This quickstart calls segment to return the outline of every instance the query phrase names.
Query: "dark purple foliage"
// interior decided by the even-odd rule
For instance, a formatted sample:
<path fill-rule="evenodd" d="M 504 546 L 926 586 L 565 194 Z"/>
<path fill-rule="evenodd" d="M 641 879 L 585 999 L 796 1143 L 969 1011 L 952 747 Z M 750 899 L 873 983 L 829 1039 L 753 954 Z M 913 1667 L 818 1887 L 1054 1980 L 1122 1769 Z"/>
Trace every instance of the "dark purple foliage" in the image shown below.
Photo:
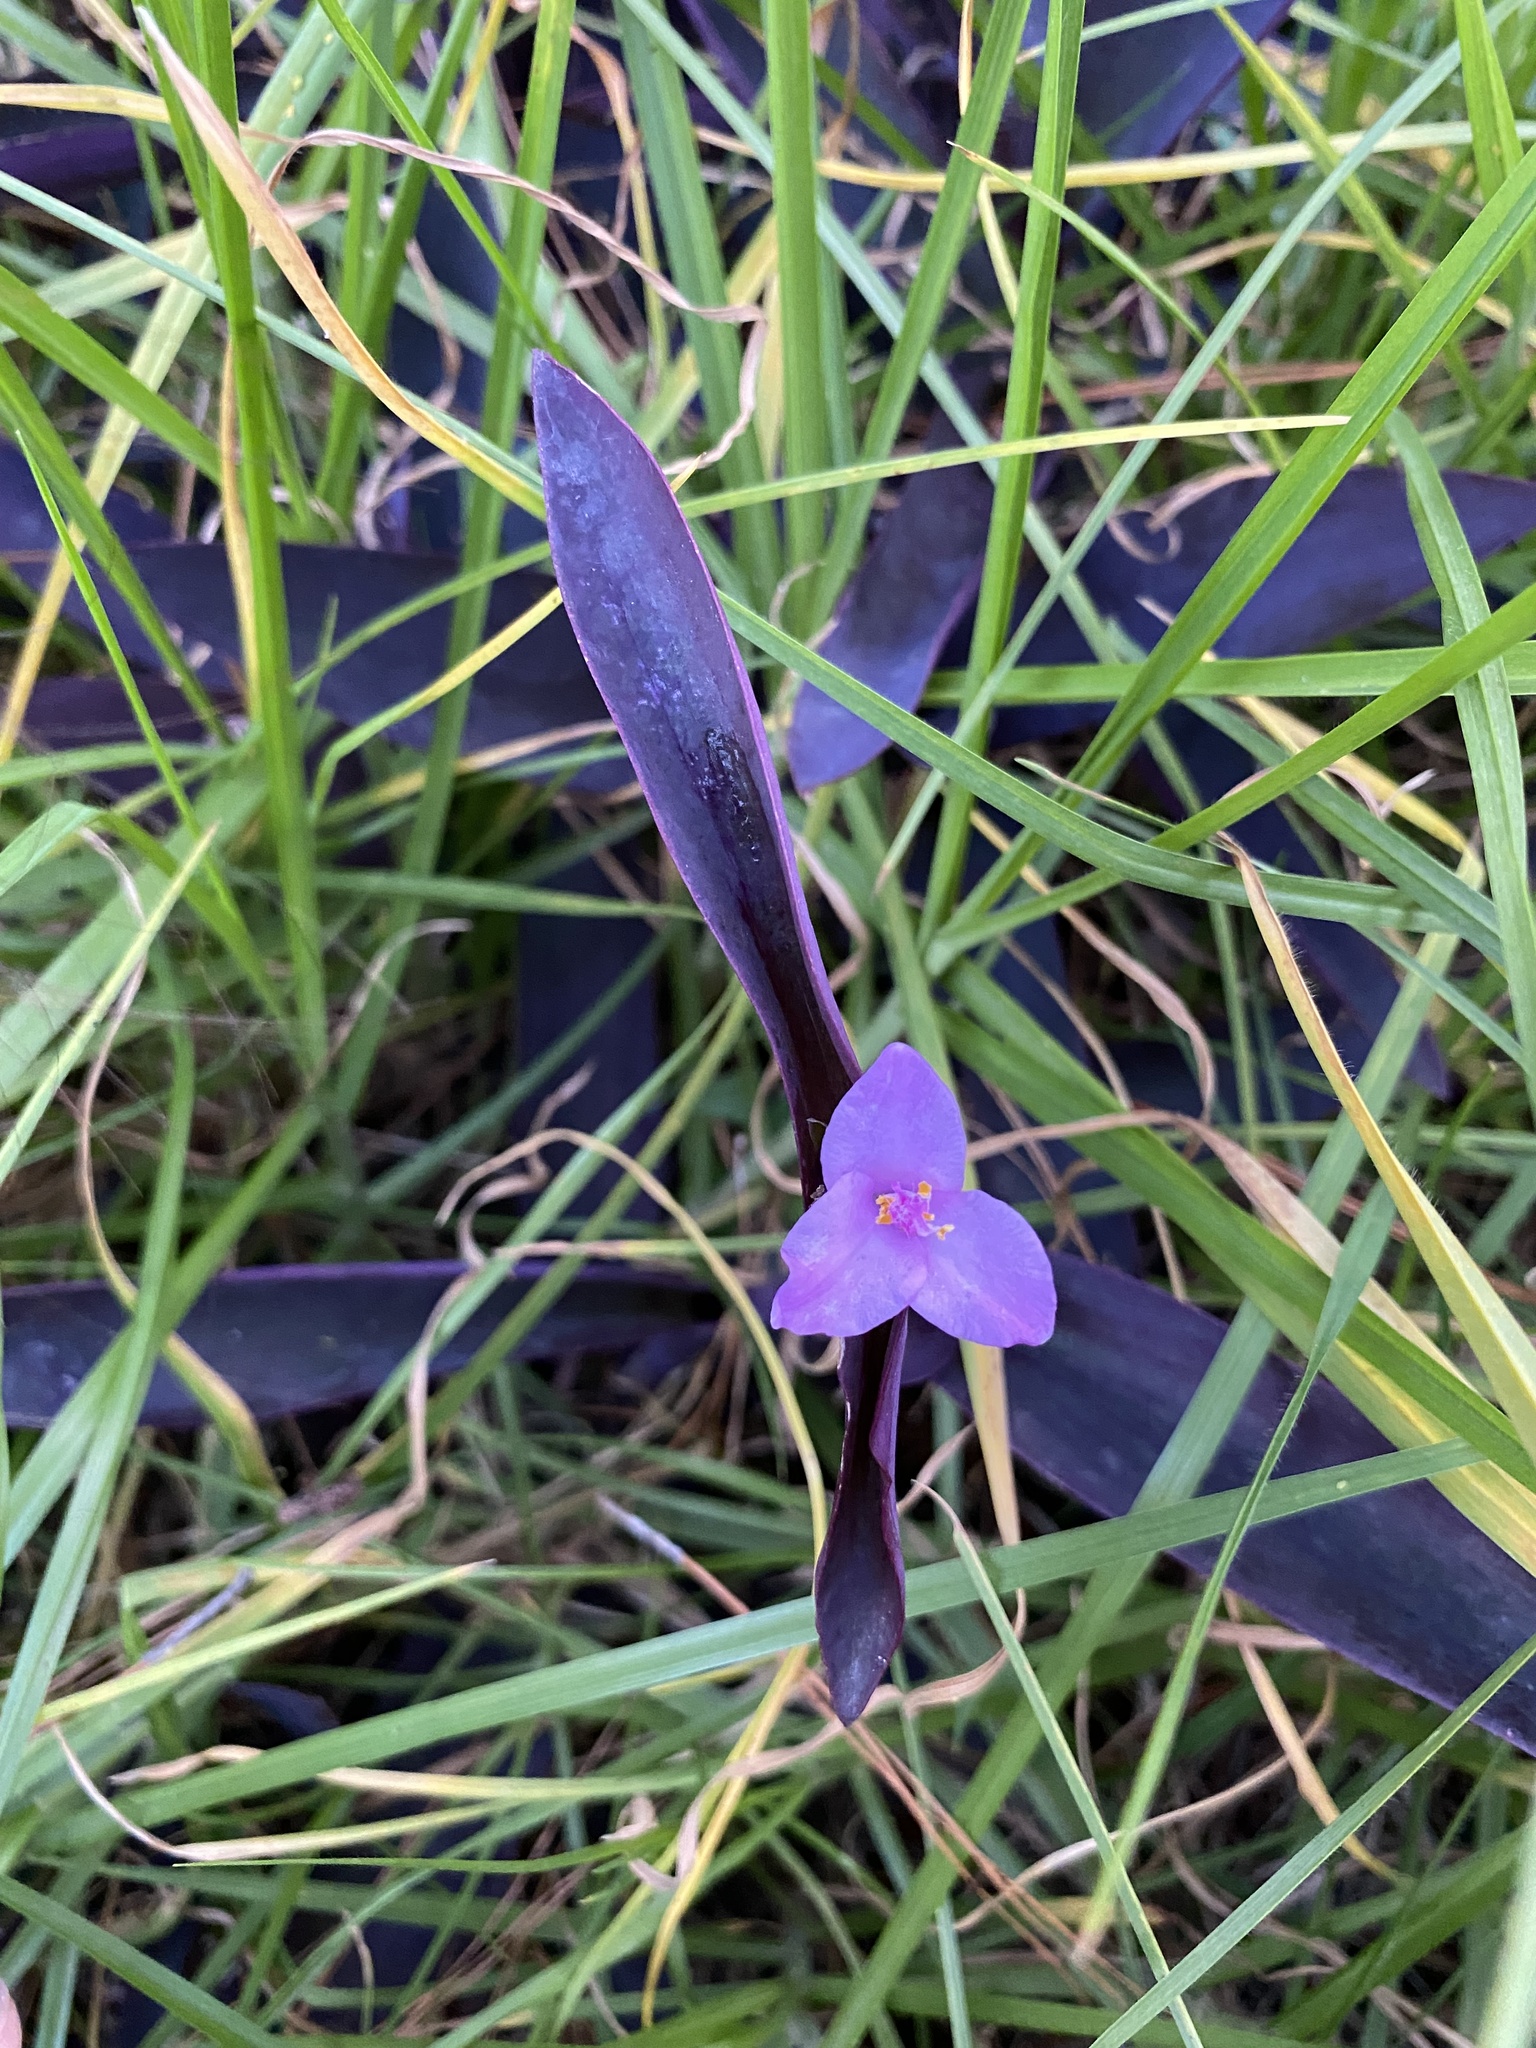
<path fill-rule="evenodd" d="M 1243 1598 L 1377 1674 L 1445 1707 L 1455 1706 L 1536 1628 L 1536 1582 L 1426 1480 L 1254 1528 L 1239 1549 L 1228 1581 Z M 1193 1396 L 1225 1332 L 1220 1321 L 1142 1281 L 1075 1258 L 1053 1256 L 1060 1305 L 1055 1333 L 1044 1346 L 1006 1355 L 1012 1448 L 1052 1485 L 1104 1516 L 1125 1514 Z M 1277 1470 L 1281 1477 L 1382 1454 L 1393 1448 L 1334 1386 L 1317 1382 Z M 1202 1491 L 1232 1490 L 1248 1483 L 1296 1384 L 1296 1368 L 1273 1357 L 1267 1360 L 1205 1478 Z M 1494 1732 L 1536 1754 L 1536 1673 L 1528 1668 L 1509 1683 L 1480 1718 Z M 963 1404 L 969 1400 L 953 1342 L 914 1320 L 907 1356 L 908 1380 L 936 1378 Z M 1219 1545 L 1203 1543 L 1174 1553 L 1197 1570 L 1209 1570 Z"/>
<path fill-rule="evenodd" d="M 759 710 L 706 569 L 666 479 L 634 432 L 572 373 L 540 354 L 533 369 L 534 406 L 551 546 L 568 616 L 680 874 L 757 1011 L 779 1066 L 796 1134 L 802 1186 L 808 1203 L 821 1191 L 820 1134 L 859 1072 L 809 922 Z M 818 1628 L 828 1680 L 838 1711 L 850 1720 L 862 1709 L 900 1639 L 904 1578 L 892 1498 L 891 1445 L 905 1318 L 846 1341 L 841 1370 L 848 1411 L 838 1489 L 816 1581 Z"/>
<path fill-rule="evenodd" d="M 758 1013 L 780 1068 L 793 1117 L 807 1202 L 820 1190 L 819 1134 L 858 1070 L 812 931 L 758 707 L 707 572 L 667 481 L 644 446 L 611 408 L 571 373 L 541 354 L 533 372 L 534 404 L 552 550 L 568 617 L 678 870 Z"/>
<path fill-rule="evenodd" d="M 56 197 L 72 198 L 102 186 L 110 187 L 140 178 L 141 162 L 132 124 L 115 116 L 66 114 L 23 108 L 0 108 L 0 171 Z"/>
<path fill-rule="evenodd" d="M 916 710 L 939 654 L 978 589 L 992 501 L 992 487 L 979 467 L 967 466 L 912 476 L 844 593 L 837 620 L 818 652 L 905 710 Z M 880 753 L 887 742 L 872 726 L 807 683 L 796 696 L 786 748 L 796 787 L 804 793 L 857 772 Z M 949 445 L 953 438 L 941 430 L 930 436 L 930 445 Z"/>
<path fill-rule="evenodd" d="M 1075 116 L 1113 158 L 1159 156 L 1173 147 L 1189 123 L 1208 108 L 1236 74 L 1243 60 L 1239 47 L 1214 12 L 1200 12 L 1172 18 L 1088 42 L 1083 46 Z M 1235 21 L 1258 42 L 1285 19 L 1291 0 L 1254 0 L 1231 8 Z M 1144 0 L 1088 0 L 1085 25 L 1090 28 L 1140 9 Z M 1033 0 L 1024 37 L 1030 47 L 1044 42 L 1048 18 L 1048 0 Z"/>
<path fill-rule="evenodd" d="M 905 1619 L 905 1578 L 895 1494 L 896 1427 L 909 1316 L 904 1312 L 868 1335 L 845 1341 L 839 1374 L 846 1405 L 844 1435 L 837 1484 L 815 1582 L 816 1621 L 826 1679 L 834 1709 L 846 1724 L 858 1718 L 900 1643 Z"/>
<path fill-rule="evenodd" d="M 374 1393 L 416 1340 L 437 1301 L 465 1269 L 453 1260 L 254 1268 L 222 1274 L 213 1280 L 178 1327 L 189 1343 L 236 1389 L 261 1421 L 355 1403 Z M 12 1427 L 43 1427 L 57 1414 L 123 1326 L 123 1313 L 105 1283 L 73 1280 L 5 1288 L 5 1418 Z M 692 1326 L 706 1301 L 687 1280 L 668 1273 L 626 1273 L 600 1266 L 586 1269 L 530 1335 L 518 1356 L 539 1359 L 585 1349 L 627 1352 Z M 433 1373 L 445 1377 L 472 1356 L 549 1262 L 524 1261 L 435 1357 Z M 146 1427 L 186 1429 L 201 1422 L 202 1410 L 163 1364 L 156 1371 L 139 1421 Z"/>
<path fill-rule="evenodd" d="M 224 546 L 174 541 L 160 516 L 120 489 L 110 494 L 106 509 L 153 601 L 181 637 L 211 698 L 228 709 L 239 705 L 240 634 Z M 281 551 L 294 667 L 299 672 L 321 652 L 400 604 L 426 595 L 458 573 L 453 556 L 389 553 L 359 548 L 287 544 Z M 605 712 L 564 615 L 558 612 L 481 670 L 472 682 L 463 745 L 473 751 L 604 718 Z M 415 692 L 446 667 L 451 600 L 444 600 L 380 635 L 325 673 L 318 690 L 319 705 L 342 725 L 356 725 Z M 32 743 L 56 748 L 138 736 L 114 675 L 41 683 L 29 711 L 27 730 Z M 0 555 L 22 581 L 39 588 L 53 554 L 54 533 L 19 450 L 0 442 Z M 157 657 L 127 609 L 98 576 L 108 614 L 165 738 L 193 737 L 199 728 L 176 690 L 161 680 Z M 548 574 L 527 570 L 500 577 L 491 589 L 486 633 L 495 634 L 549 589 Z M 578 787 L 607 791 L 631 779 L 622 759 L 592 763 L 572 777 Z M 404 745 L 425 746 L 434 715 L 430 708 L 398 721 L 390 735 Z M 72 623 L 91 630 L 83 599 L 72 590 L 63 609 Z"/>
<path fill-rule="evenodd" d="M 1429 588 L 1430 581 L 1409 512 L 1401 471 L 1373 466 L 1352 468 L 1220 639 L 1215 651 L 1226 656 L 1258 657 L 1303 652 L 1370 623 Z M 1162 631 L 1162 616 L 1176 614 L 1269 487 L 1269 477 L 1242 477 L 1220 484 L 1165 518 L 1156 507 L 1122 513 L 1119 523 L 1139 552 L 1132 553 L 1107 529 L 1094 543 L 1078 572 L 1097 606 L 1142 647 L 1151 647 Z M 1496 475 L 1450 470 L 1443 477 L 1474 556 L 1481 559 L 1512 545 L 1536 527 L 1536 482 Z M 1024 661 L 1091 658 L 1079 639 L 1080 655 L 1026 651 Z"/>

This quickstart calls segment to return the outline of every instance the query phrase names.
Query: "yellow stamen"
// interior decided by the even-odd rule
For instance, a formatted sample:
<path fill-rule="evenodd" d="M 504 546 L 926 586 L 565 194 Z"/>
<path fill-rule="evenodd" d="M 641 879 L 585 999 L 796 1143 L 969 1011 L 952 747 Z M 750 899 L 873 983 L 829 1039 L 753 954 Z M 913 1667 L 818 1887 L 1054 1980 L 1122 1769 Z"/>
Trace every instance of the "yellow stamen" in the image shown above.
<path fill-rule="evenodd" d="M 893 1221 L 891 1210 L 895 1198 L 893 1194 L 881 1194 L 876 1196 L 877 1206 L 877 1225 L 891 1225 Z"/>
<path fill-rule="evenodd" d="M 933 1191 L 931 1184 L 922 1180 L 918 1185 L 917 1192 L 920 1198 L 924 1201 L 930 1199 Z"/>
<path fill-rule="evenodd" d="M 955 1227 L 953 1224 L 945 1224 L 937 1228 L 936 1234 L 941 1241 L 952 1233 Z"/>

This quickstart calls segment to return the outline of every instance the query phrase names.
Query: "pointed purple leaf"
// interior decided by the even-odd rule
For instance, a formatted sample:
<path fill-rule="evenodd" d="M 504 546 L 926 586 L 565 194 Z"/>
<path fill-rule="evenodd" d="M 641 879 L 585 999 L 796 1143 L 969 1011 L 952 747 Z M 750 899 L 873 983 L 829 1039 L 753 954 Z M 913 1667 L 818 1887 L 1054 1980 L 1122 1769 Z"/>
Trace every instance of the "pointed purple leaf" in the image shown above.
<path fill-rule="evenodd" d="M 993 490 L 979 468 L 969 466 L 913 476 L 845 591 L 838 618 L 819 650 L 824 657 L 904 709 L 915 711 L 943 646 L 974 596 L 979 582 Z M 888 742 L 872 726 L 807 683 L 796 696 L 787 743 L 788 758 L 797 788 L 804 793 L 857 772 L 882 752 Z"/>
<path fill-rule="evenodd" d="M 540 354 L 533 369 L 534 408 L 552 551 L 567 614 L 680 874 L 759 1015 L 781 1072 L 792 1115 L 807 1201 L 818 1190 L 820 1131 L 859 1070 L 814 940 L 758 707 L 705 566 L 667 481 L 649 452 L 618 415 L 572 373 Z"/>
<path fill-rule="evenodd" d="M 840 1370 L 847 1415 L 838 1481 L 826 1540 L 814 1579 L 817 1628 L 833 1708 L 846 1724 L 858 1719 L 900 1643 L 904 1622 L 905 1581 L 894 1489 L 896 1428 L 908 1318 L 905 1311 L 891 1323 L 845 1344 Z"/>
<path fill-rule="evenodd" d="M 1371 466 L 1351 469 L 1217 643 L 1222 656 L 1253 657 L 1302 652 L 1370 623 L 1429 588 L 1430 580 L 1409 512 L 1401 471 Z M 1149 559 L 1140 559 L 1107 531 L 1095 542 L 1081 573 L 1098 606 L 1144 648 L 1160 637 L 1162 615 L 1177 613 L 1271 483 L 1268 477 L 1237 479 L 1201 496 L 1166 520 L 1156 506 L 1121 514 L 1122 528 Z M 1481 559 L 1515 543 L 1536 526 L 1536 481 L 1450 470 L 1444 480 L 1474 556 Z"/>

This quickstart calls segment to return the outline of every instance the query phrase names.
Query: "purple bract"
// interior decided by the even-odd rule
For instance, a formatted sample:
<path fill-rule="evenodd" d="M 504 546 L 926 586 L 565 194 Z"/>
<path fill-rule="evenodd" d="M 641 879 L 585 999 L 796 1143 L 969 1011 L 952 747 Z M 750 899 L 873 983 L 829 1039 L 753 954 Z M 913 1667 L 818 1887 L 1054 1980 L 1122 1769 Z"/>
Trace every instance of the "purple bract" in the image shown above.
<path fill-rule="evenodd" d="M 1039 1236 L 1015 1210 L 983 1192 L 964 1190 L 965 1135 L 957 1103 L 934 1069 L 912 1048 L 894 1043 L 844 1097 L 831 1117 L 820 1151 L 827 1191 L 787 1234 L 782 1253 L 791 1275 L 773 1301 L 773 1322 L 802 1335 L 861 1336 L 909 1306 L 950 1335 L 985 1345 L 1043 1344 L 1055 1321 L 1055 1287 Z"/>

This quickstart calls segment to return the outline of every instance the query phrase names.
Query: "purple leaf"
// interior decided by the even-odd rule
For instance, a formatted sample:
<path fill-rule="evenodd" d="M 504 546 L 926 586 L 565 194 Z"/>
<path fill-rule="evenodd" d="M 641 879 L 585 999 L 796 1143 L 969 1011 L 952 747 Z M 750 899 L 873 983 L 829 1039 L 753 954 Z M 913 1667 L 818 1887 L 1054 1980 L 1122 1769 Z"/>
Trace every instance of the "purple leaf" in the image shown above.
<path fill-rule="evenodd" d="M 1398 469 L 1372 466 L 1351 469 L 1217 643 L 1216 653 L 1238 658 L 1303 652 L 1364 626 L 1429 588 L 1430 581 L 1408 509 L 1403 478 Z M 1141 560 L 1106 530 L 1094 544 L 1080 572 L 1097 605 L 1144 648 L 1161 634 L 1161 614 L 1176 614 L 1267 489 L 1270 478 L 1238 478 L 1199 497 L 1169 518 L 1156 507 L 1122 513 L 1120 524 L 1149 560 Z M 1474 556 L 1480 559 L 1506 549 L 1536 527 L 1536 481 L 1449 470 L 1444 479 Z"/>
<path fill-rule="evenodd" d="M 113 116 L 79 116 L 8 107 L 0 118 L 6 132 L 0 135 L 0 171 L 57 197 L 68 197 L 93 188 L 140 180 L 143 171 L 132 124 Z"/>
<path fill-rule="evenodd" d="M 328 621 L 333 644 L 400 603 L 426 594 L 456 573 L 451 558 L 296 544 L 282 548 L 285 590 L 296 671 L 317 657 Z M 604 717 L 603 709 L 565 620 L 557 612 L 482 671 L 472 683 L 464 746 L 470 751 Z M 394 627 L 327 672 L 319 688 L 319 704 L 345 725 L 357 724 L 417 690 L 445 667 L 450 605 L 445 601 Z M 132 550 L 135 565 L 163 614 L 213 650 L 201 673 L 210 682 L 226 681 L 239 663 L 238 626 L 224 548 L 170 543 Z M 548 576 L 525 570 L 501 577 L 492 587 L 487 634 L 500 630 L 548 590 Z M 431 735 L 432 712 L 415 713 L 390 729 L 397 740 L 421 747 Z M 622 761 L 604 766 L 594 786 L 616 787 L 629 777 Z"/>
<path fill-rule="evenodd" d="M 1446 1707 L 1455 1705 L 1536 1628 L 1536 1581 L 1425 1480 L 1252 1529 L 1238 1551 L 1228 1582 L 1242 1598 L 1386 1679 Z M 1074 1257 L 1052 1256 L 1060 1306 L 1055 1334 L 1041 1348 L 1010 1353 L 1005 1364 L 1014 1452 L 1051 1484 L 1101 1515 L 1125 1515 L 1198 1386 L 1225 1332 L 1219 1320 L 1137 1279 Z M 1393 1448 L 1335 1387 L 1322 1380 L 1314 1387 L 1278 1469 L 1283 1477 L 1382 1454 Z M 1203 1492 L 1235 1489 L 1248 1482 L 1296 1384 L 1296 1367 L 1270 1357 L 1203 1481 Z M 1496 1734 L 1536 1753 L 1536 1672 L 1526 1670 L 1507 1686 L 1479 1719 Z M 951 1341 L 914 1322 L 906 1379 L 934 1378 L 967 1406 L 966 1384 Z M 1208 1572 L 1219 1545 L 1202 1543 L 1173 1553 L 1194 1568 Z"/>
<path fill-rule="evenodd" d="M 977 591 L 993 493 L 980 467 L 967 466 L 912 476 L 845 591 L 838 618 L 819 650 L 825 658 L 906 710 L 915 710 L 942 648 Z M 855 714 L 806 683 L 796 697 L 786 748 L 796 787 L 803 793 L 858 772 L 885 748 L 885 738 Z M 953 445 L 953 437 L 941 428 L 930 434 L 930 445 Z"/>
<path fill-rule="evenodd" d="M 602 400 L 548 356 L 538 355 L 531 381 L 552 551 L 568 616 L 680 874 L 755 1007 L 780 1068 L 796 1134 L 802 1187 L 808 1206 L 822 1189 L 821 1137 L 859 1072 L 814 940 L 758 707 L 701 557 L 666 480 L 642 443 Z M 845 1720 L 860 1712 L 900 1637 L 904 1584 L 892 1489 L 892 1448 L 905 1316 L 847 1341 L 840 1370 L 848 1411 L 839 1481 L 816 1579 L 817 1622 L 829 1687 Z"/>
<path fill-rule="evenodd" d="M 605 718 L 605 712 L 564 618 L 558 612 L 481 670 L 471 683 L 464 744 L 472 752 Z M 452 558 L 289 544 L 281 550 L 296 670 L 318 657 L 328 619 L 333 643 L 414 596 L 427 593 L 456 573 Z M 193 649 L 202 642 L 201 680 L 215 702 L 238 707 L 239 633 L 223 547 L 167 542 L 128 551 L 152 599 Z M 317 693 L 319 705 L 343 726 L 354 726 L 410 695 L 446 667 L 449 604 L 446 600 L 380 635 L 325 673 Z M 86 735 L 137 738 L 137 726 L 119 729 L 126 706 L 115 678 L 75 678 L 67 691 L 39 685 L 26 724 L 34 743 L 55 748 L 86 744 Z M 156 697 L 156 725 L 166 739 L 201 728 L 180 697 L 153 672 L 154 655 L 129 614 L 108 588 L 102 590 L 106 608 L 148 695 Z M 486 634 L 497 632 L 546 591 L 549 579 L 527 570 L 502 577 L 492 588 Z M 607 792 L 631 779 L 625 761 L 592 762 L 571 775 L 574 786 Z M 404 717 L 388 730 L 401 745 L 426 746 L 434 717 L 429 709 Z M 41 583 L 48 557 L 30 550 L 8 554 L 11 565 L 28 583 Z"/>
<path fill-rule="evenodd" d="M 815 1581 L 816 1620 L 825 1673 L 834 1709 L 846 1724 L 858 1719 L 900 1643 L 904 1622 L 905 1580 L 894 1488 L 896 1429 L 908 1319 L 905 1311 L 869 1335 L 846 1342 L 839 1371 L 847 1408 L 837 1487 Z"/>
<path fill-rule="evenodd" d="M 240 1393 L 260 1421 L 354 1403 L 373 1394 L 415 1343 L 432 1309 L 464 1268 L 452 1261 L 253 1268 L 219 1275 L 178 1326 L 190 1344 Z M 4 1408 L 10 1426 L 42 1428 L 52 1420 L 123 1326 L 123 1314 L 105 1283 L 72 1281 L 7 1287 Z M 702 1300 L 693 1284 L 670 1273 L 623 1274 L 595 1266 L 585 1271 L 529 1337 L 518 1356 L 537 1359 L 584 1348 L 622 1351 L 692 1322 Z M 433 1373 L 445 1377 L 471 1356 L 549 1262 L 525 1260 L 434 1358 Z M 183 1429 L 199 1424 L 203 1411 L 163 1365 L 154 1375 L 140 1420 L 144 1426 Z"/>
<path fill-rule="evenodd" d="M 593 391 L 547 356 L 538 355 L 531 379 L 551 545 L 567 615 L 680 874 L 759 1015 L 782 1074 L 796 1134 L 803 1190 L 808 1203 L 820 1188 L 820 1133 L 859 1070 L 812 933 L 759 710 L 705 566 L 665 478 L 640 440 Z"/>
<path fill-rule="evenodd" d="M 1220 21 L 1211 13 L 1193 13 L 1090 41 L 1083 46 L 1074 117 L 1116 158 L 1160 155 L 1172 147 L 1189 122 L 1207 109 L 1242 66 L 1241 51 Z M 1289 0 L 1255 0 L 1232 8 L 1233 17 L 1252 38 L 1261 42 L 1289 13 Z M 1142 0 L 1089 0 L 1085 23 L 1091 28 L 1139 9 Z M 1025 31 L 1026 46 L 1044 42 L 1048 10 L 1046 0 L 1034 0 Z"/>

